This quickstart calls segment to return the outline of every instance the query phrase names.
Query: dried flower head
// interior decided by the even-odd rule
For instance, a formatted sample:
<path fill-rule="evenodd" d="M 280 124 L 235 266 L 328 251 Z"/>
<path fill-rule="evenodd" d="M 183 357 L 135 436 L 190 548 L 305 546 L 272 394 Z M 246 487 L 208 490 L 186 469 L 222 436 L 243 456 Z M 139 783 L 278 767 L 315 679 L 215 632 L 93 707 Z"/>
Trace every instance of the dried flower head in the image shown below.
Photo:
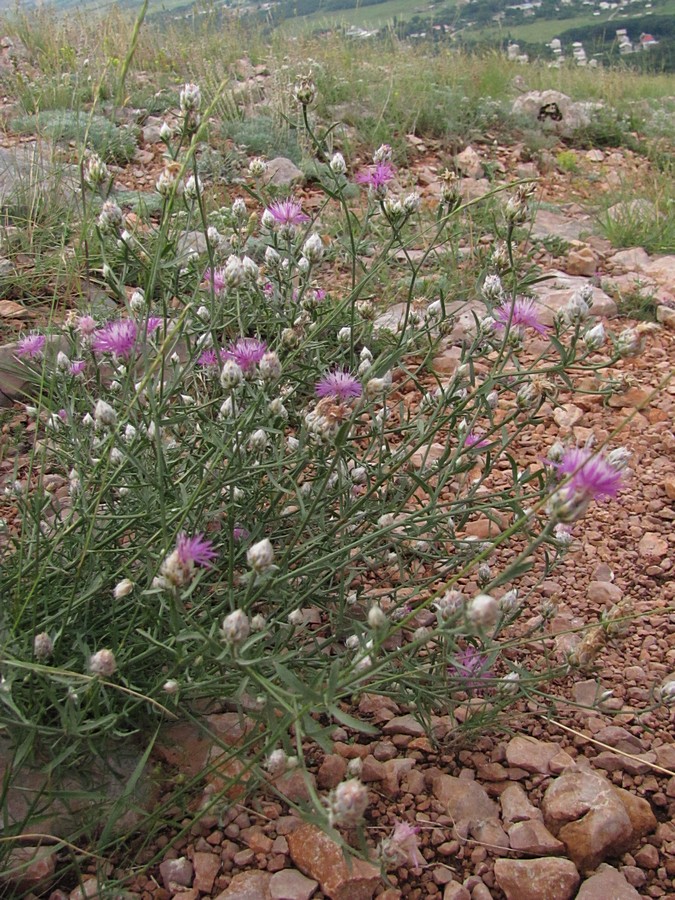
<path fill-rule="evenodd" d="M 377 850 L 378 857 L 382 860 L 387 869 L 400 867 L 405 865 L 415 869 L 421 868 L 426 864 L 419 848 L 418 827 L 405 822 L 398 822 L 389 836 L 381 841 Z"/>
<path fill-rule="evenodd" d="M 96 652 L 90 657 L 89 664 L 89 670 L 92 674 L 106 678 L 111 677 L 115 672 L 117 668 L 115 657 L 112 651 L 108 649 L 103 649 Z"/>
<path fill-rule="evenodd" d="M 331 793 L 328 804 L 329 819 L 331 826 L 355 827 L 361 822 L 369 801 L 367 789 L 357 778 L 353 778 L 338 785 Z"/>

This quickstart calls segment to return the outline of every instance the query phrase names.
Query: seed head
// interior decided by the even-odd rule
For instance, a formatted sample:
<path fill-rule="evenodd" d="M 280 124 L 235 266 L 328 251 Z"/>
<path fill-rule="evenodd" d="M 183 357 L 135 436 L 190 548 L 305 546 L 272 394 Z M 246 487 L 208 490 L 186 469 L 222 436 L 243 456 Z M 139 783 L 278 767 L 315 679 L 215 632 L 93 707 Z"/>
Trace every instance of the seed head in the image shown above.
<path fill-rule="evenodd" d="M 103 649 L 96 652 L 90 657 L 89 664 L 89 670 L 92 674 L 106 678 L 111 677 L 115 672 L 117 668 L 115 657 L 112 651 L 108 649 Z"/>

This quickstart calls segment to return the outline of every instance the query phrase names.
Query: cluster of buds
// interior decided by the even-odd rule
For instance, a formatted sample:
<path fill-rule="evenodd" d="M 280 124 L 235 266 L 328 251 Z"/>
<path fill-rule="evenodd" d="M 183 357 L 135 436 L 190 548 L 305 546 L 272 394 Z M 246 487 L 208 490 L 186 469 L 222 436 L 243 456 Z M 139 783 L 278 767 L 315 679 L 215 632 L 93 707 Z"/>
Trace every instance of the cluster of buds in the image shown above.
<path fill-rule="evenodd" d="M 515 193 L 510 197 L 505 206 L 505 216 L 509 224 L 514 225 L 520 225 L 527 221 L 529 210 L 528 203 L 533 194 L 536 186 L 532 184 L 518 186 Z"/>
<path fill-rule="evenodd" d="M 108 168 L 104 161 L 95 153 L 89 153 L 83 168 L 83 179 L 85 184 L 92 190 L 96 190 L 109 181 L 110 176 Z"/>
<path fill-rule="evenodd" d="M 328 800 L 328 809 L 330 826 L 341 826 L 347 828 L 355 827 L 361 823 L 369 802 L 368 791 L 361 781 L 355 777 L 338 785 L 331 793 Z"/>
<path fill-rule="evenodd" d="M 166 165 L 164 169 L 160 174 L 156 182 L 156 189 L 159 194 L 164 197 L 170 196 L 174 191 L 180 195 L 183 186 L 178 177 L 181 169 L 181 165 L 175 162 L 171 162 Z"/>
<path fill-rule="evenodd" d="M 310 75 L 305 75 L 300 78 L 293 88 L 293 94 L 296 101 L 301 105 L 305 107 L 311 104 L 314 100 L 316 96 L 316 85 Z"/>
<path fill-rule="evenodd" d="M 223 641 L 232 647 L 237 647 L 243 643 L 249 636 L 251 632 L 251 624 L 249 618 L 243 610 L 237 609 L 225 617 L 222 624 L 221 635 Z"/>
<path fill-rule="evenodd" d="M 256 157 L 249 162 L 248 170 L 250 175 L 254 178 L 259 179 L 264 175 L 267 169 L 267 163 L 263 159 Z"/>
<path fill-rule="evenodd" d="M 114 674 L 117 668 L 115 657 L 112 651 L 108 649 L 103 649 L 96 652 L 90 657 L 89 664 L 89 670 L 93 675 L 108 678 Z"/>
<path fill-rule="evenodd" d="M 246 553 L 247 563 L 255 574 L 261 576 L 267 574 L 273 569 L 274 559 L 274 551 L 271 542 L 266 538 L 248 547 L 247 554 Z"/>
<path fill-rule="evenodd" d="M 184 85 L 180 93 L 179 104 L 181 116 L 184 122 L 184 129 L 186 133 L 191 134 L 197 130 L 201 121 L 200 111 L 202 102 L 201 91 L 198 85 L 190 83 Z"/>
<path fill-rule="evenodd" d="M 118 205 L 112 201 L 106 201 L 103 205 L 101 212 L 97 220 L 97 225 L 102 235 L 112 235 L 119 236 L 123 229 L 124 225 L 124 219 L 122 211 Z"/>

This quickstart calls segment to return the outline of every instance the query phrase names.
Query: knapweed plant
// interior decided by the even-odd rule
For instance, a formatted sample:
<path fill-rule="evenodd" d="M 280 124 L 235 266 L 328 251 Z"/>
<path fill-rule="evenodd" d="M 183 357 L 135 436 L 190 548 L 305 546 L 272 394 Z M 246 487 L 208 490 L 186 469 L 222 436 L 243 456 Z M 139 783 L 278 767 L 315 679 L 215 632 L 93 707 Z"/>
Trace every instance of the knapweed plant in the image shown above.
<path fill-rule="evenodd" d="M 88 239 L 118 309 L 105 320 L 82 309 L 49 333 L 27 333 L 16 347 L 17 363 L 34 383 L 30 407 L 38 424 L 29 467 L 16 471 L 10 499 L 20 512 L 3 557 L 0 722 L 16 743 L 68 761 L 85 746 L 104 749 L 112 739 L 153 732 L 154 723 L 208 709 L 239 709 L 254 725 L 245 745 L 226 750 L 250 771 L 279 775 L 292 759 L 302 767 L 305 738 L 325 744 L 336 725 L 367 732 L 372 727 L 354 713 L 353 698 L 364 692 L 391 696 L 425 723 L 476 702 L 498 712 L 547 674 L 541 661 L 501 653 L 528 596 L 518 594 L 518 578 L 536 564 L 543 579 L 564 555 L 571 529 L 595 500 L 618 493 L 627 454 L 589 447 L 541 446 L 539 457 L 523 470 L 515 463 L 519 440 L 537 425 L 542 404 L 555 402 L 558 389 L 636 349 L 638 337 L 631 332 L 611 340 L 589 316 L 590 291 L 583 290 L 551 322 L 522 290 L 527 272 L 514 251 L 514 232 L 528 217 L 534 187 L 518 184 L 502 199 L 500 234 L 485 271 L 471 274 L 482 286 L 472 323 L 457 346 L 454 370 L 436 365 L 456 324 L 449 312 L 452 299 L 435 288 L 465 209 L 449 174 L 432 209 L 415 192 L 398 190 L 401 179 L 386 145 L 376 151 L 371 165 L 356 172 L 311 124 L 312 82 L 305 78 L 296 91 L 323 179 L 309 203 L 298 193 L 269 193 L 263 159 L 253 159 L 239 195 L 225 208 L 212 209 L 194 154 L 201 127 L 201 90 L 190 83 L 181 90 L 179 128 L 163 127 L 167 164 L 157 183 L 164 208 L 151 227 L 129 220 L 109 196 L 106 164 L 90 153 L 82 163 L 85 209 L 101 194 Z M 359 784 L 349 781 L 329 801 L 311 792 L 325 823 L 353 825 L 365 812 Z M 206 253 L 180 251 L 185 228 L 204 233 Z M 509 548 L 510 560 L 492 559 L 496 547 Z M 383 284 L 401 301 L 393 314 Z"/>

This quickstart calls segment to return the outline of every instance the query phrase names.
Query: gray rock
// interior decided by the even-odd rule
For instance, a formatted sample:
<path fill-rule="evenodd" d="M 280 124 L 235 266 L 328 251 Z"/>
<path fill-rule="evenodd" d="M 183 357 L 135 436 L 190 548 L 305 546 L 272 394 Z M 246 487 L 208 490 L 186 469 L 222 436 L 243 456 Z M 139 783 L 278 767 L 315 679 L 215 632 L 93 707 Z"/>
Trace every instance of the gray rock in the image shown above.
<path fill-rule="evenodd" d="M 577 129 L 585 127 L 591 123 L 593 113 L 603 107 L 600 103 L 574 102 L 566 94 L 553 90 L 544 91 L 530 91 L 516 98 L 512 107 L 512 112 L 539 123 L 543 129 L 552 130 L 563 137 L 570 137 Z M 556 119 L 557 114 L 560 118 Z"/>
<path fill-rule="evenodd" d="M 459 172 L 463 175 L 470 178 L 479 179 L 483 177 L 483 169 L 480 158 L 478 154 L 470 144 L 460 153 L 456 156 L 456 165 Z"/>
<path fill-rule="evenodd" d="M 466 823 L 472 828 L 477 827 L 480 823 L 497 817 L 497 804 L 490 799 L 483 787 L 474 781 L 459 778 L 441 773 L 432 780 L 432 791 L 435 798 L 447 807 L 449 815 L 454 819 L 456 824 Z"/>
<path fill-rule="evenodd" d="M 657 213 L 656 208 L 653 203 L 643 198 L 638 198 L 628 201 L 622 201 L 614 205 L 608 209 L 606 214 L 609 219 L 619 221 L 642 221 L 653 220 L 657 218 Z"/>
<path fill-rule="evenodd" d="M 304 174 L 292 161 L 284 157 L 276 157 L 268 162 L 266 171 L 263 177 L 264 183 L 268 185 L 281 186 L 291 186 L 304 182 Z"/>
<path fill-rule="evenodd" d="M 536 211 L 532 232 L 532 237 L 539 239 L 550 237 L 557 237 L 567 241 L 577 241 L 585 234 L 592 232 L 593 226 L 591 217 L 583 214 L 569 217 L 562 213 L 541 208 Z"/>

